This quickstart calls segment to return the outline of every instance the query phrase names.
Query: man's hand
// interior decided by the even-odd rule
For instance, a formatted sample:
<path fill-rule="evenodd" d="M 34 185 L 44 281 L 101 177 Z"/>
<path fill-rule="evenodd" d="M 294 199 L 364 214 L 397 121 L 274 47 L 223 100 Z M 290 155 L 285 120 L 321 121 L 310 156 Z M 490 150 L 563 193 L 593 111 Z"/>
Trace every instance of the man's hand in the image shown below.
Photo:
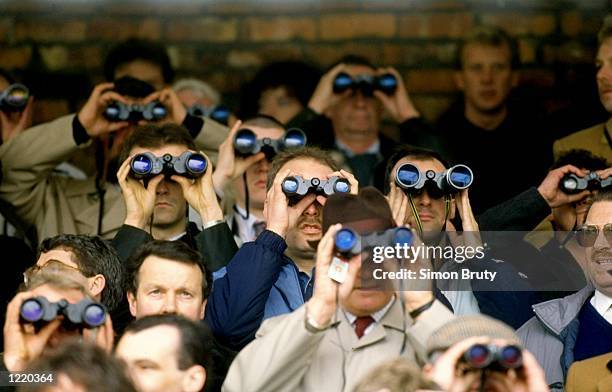
<path fill-rule="evenodd" d="M 208 157 L 204 153 L 200 153 L 205 156 L 208 164 L 207 169 L 204 175 L 194 180 L 178 175 L 174 175 L 170 178 L 178 183 L 182 189 L 184 198 L 200 215 L 204 224 L 219 220 L 223 220 L 223 213 L 218 202 L 216 194 L 213 187 L 212 178 L 212 165 Z"/>
<path fill-rule="evenodd" d="M 129 176 L 130 170 L 130 162 L 134 156 L 129 156 L 122 164 L 117 173 L 118 181 L 123 194 L 124 202 L 126 206 L 126 216 L 124 224 L 139 228 L 144 230 L 147 224 L 151 218 L 154 210 L 155 205 L 157 186 L 164 178 L 161 174 L 149 179 L 146 189 L 141 181 L 135 179 Z"/>
<path fill-rule="evenodd" d="M 391 67 L 377 69 L 378 75 L 389 73 L 395 76 L 397 80 L 397 88 L 395 92 L 391 97 L 381 91 L 375 90 L 373 95 L 381 101 L 388 112 L 398 124 L 410 119 L 420 117 L 420 113 L 416 109 L 409 96 L 402 77 L 397 70 Z"/>
<path fill-rule="evenodd" d="M 2 142 L 5 143 L 32 125 L 32 117 L 33 97 L 30 97 L 26 106 L 22 112 L 14 112 L 6 113 L 0 110 L 0 128 L 2 132 Z"/>
<path fill-rule="evenodd" d="M 101 348 L 108 353 L 111 354 L 114 346 L 114 332 L 112 322 L 110 314 L 106 313 L 106 319 L 103 325 L 97 328 L 91 329 L 87 329 L 87 328 L 83 330 L 83 339 L 85 342 L 89 342 Z"/>
<path fill-rule="evenodd" d="M 449 236 L 452 246 L 461 246 L 465 247 L 469 246 L 474 248 L 483 246 L 479 231 L 479 227 L 472 210 L 468 194 L 468 189 L 464 189 L 457 193 L 455 199 L 456 209 L 458 210 L 462 225 L 463 232 L 460 236 L 449 219 L 446 223 L 446 230 Z"/>
<path fill-rule="evenodd" d="M 560 206 L 578 201 L 589 194 L 588 189 L 582 192 L 574 195 L 569 195 L 563 192 L 559 187 L 561 181 L 565 174 L 573 173 L 581 177 L 587 176 L 588 172 L 580 169 L 572 165 L 566 165 L 564 166 L 550 171 L 537 189 L 540 194 L 551 208 L 555 208 Z"/>
<path fill-rule="evenodd" d="M 264 215 L 268 230 L 272 231 L 284 238 L 288 229 L 294 227 L 302 214 L 316 199 L 314 194 L 309 193 L 297 203 L 293 206 L 288 206 L 288 200 L 282 189 L 282 182 L 288 176 L 292 175 L 289 168 L 278 173 L 271 188 L 267 193 L 266 199 L 264 205 Z"/>
<path fill-rule="evenodd" d="M 214 187 L 218 194 L 223 195 L 227 183 L 239 178 L 249 167 L 265 158 L 265 154 L 263 152 L 243 158 L 244 157 L 236 157 L 233 143 L 236 132 L 240 129 L 242 123 L 239 119 L 233 126 L 228 136 L 219 147 L 219 152 L 217 164 L 212 179 Z"/>
<path fill-rule="evenodd" d="M 357 255 L 348 260 L 349 266 L 348 272 L 345 280 L 338 288 L 338 283 L 332 280 L 328 275 L 328 271 L 334 255 L 334 240 L 336 233 L 342 228 L 341 224 L 335 224 L 330 227 L 320 241 L 317 249 L 315 279 L 314 290 L 312 298 L 308 301 L 307 306 L 308 316 L 312 318 L 319 326 L 328 326 L 336 310 L 337 296 L 338 294 L 341 300 L 347 298 L 353 289 L 361 263 L 361 255 Z"/>
<path fill-rule="evenodd" d="M 187 111 L 175 92 L 170 88 L 165 88 L 165 89 L 155 92 L 146 97 L 143 103 L 146 104 L 157 100 L 165 106 L 168 112 L 166 118 L 161 121 L 170 121 L 179 125 L 183 124 L 184 121 L 187 114 Z"/>
<path fill-rule="evenodd" d="M 130 122 L 112 122 L 107 120 L 103 114 L 107 105 L 114 101 L 118 101 L 123 103 L 128 104 L 125 98 L 119 94 L 110 90 L 114 87 L 114 83 L 103 83 L 96 86 L 93 90 L 88 100 L 78 114 L 78 119 L 88 133 L 90 137 L 95 137 L 107 133 L 113 132 L 128 126 Z"/>
<path fill-rule="evenodd" d="M 308 107 L 315 112 L 322 115 L 326 110 L 334 105 L 342 98 L 351 94 L 350 89 L 341 94 L 335 94 L 333 91 L 333 81 L 340 72 L 346 72 L 346 65 L 342 63 L 334 67 L 322 76 L 308 104 Z"/>
<path fill-rule="evenodd" d="M 393 180 L 390 184 L 390 191 L 387 197 L 388 202 L 390 206 L 393 216 L 395 222 L 398 227 L 406 225 L 407 219 L 407 214 L 409 201 L 407 196 L 403 190 L 396 186 Z"/>
<path fill-rule="evenodd" d="M 20 308 L 24 300 L 35 296 L 30 292 L 20 292 L 8 304 L 4 329 L 4 362 L 8 370 L 12 372 L 22 371 L 27 368 L 28 363 L 40 356 L 54 332 L 58 329 L 61 324 L 61 318 L 57 318 L 43 327 L 36 333 L 30 324 L 28 333 L 20 321 Z"/>

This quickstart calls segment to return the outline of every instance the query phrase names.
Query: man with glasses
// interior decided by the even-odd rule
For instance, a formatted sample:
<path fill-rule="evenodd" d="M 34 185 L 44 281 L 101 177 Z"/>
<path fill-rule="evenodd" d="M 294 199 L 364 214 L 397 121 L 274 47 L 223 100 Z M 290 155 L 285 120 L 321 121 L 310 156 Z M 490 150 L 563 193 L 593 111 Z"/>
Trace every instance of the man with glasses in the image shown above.
<path fill-rule="evenodd" d="M 524 343 L 526 349 L 533 352 L 545 371 L 548 384 L 553 391 L 563 390 L 565 375 L 573 362 L 612 352 L 612 190 L 607 189 L 600 192 L 593 198 L 593 202 L 586 216 L 585 225 L 581 226 L 577 233 L 577 241 L 585 248 L 586 262 L 586 272 L 589 283 L 586 287 L 576 293 L 563 298 L 534 305 L 535 316 L 517 331 Z M 612 174 L 612 170 L 607 170 L 602 173 L 601 178 L 607 178 Z"/>

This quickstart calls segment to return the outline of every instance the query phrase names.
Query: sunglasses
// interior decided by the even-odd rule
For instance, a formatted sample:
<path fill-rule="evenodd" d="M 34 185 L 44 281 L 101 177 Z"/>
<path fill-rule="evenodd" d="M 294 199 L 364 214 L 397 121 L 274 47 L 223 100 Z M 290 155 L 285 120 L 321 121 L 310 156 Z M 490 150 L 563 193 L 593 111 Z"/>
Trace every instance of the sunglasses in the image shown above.
<path fill-rule="evenodd" d="M 599 235 L 600 231 L 599 227 L 595 225 L 581 225 L 576 232 L 576 238 L 579 245 L 583 247 L 593 247 Z M 603 233 L 608 243 L 608 244 L 612 244 L 612 223 L 608 223 L 603 226 Z"/>

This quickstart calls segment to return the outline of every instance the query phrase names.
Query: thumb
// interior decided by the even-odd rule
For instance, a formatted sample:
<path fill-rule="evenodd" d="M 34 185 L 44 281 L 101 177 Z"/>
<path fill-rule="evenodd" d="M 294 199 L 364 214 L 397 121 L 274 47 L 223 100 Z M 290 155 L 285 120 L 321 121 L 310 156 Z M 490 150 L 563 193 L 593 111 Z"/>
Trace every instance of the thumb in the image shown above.
<path fill-rule="evenodd" d="M 157 189 L 157 187 L 164 177 L 163 175 L 156 175 L 156 176 L 149 180 L 148 184 L 147 185 L 147 191 L 151 191 L 155 192 Z"/>
<path fill-rule="evenodd" d="M 40 339 L 41 346 L 39 348 L 42 352 L 42 349 L 46 344 L 49 339 L 54 332 L 58 329 L 62 322 L 63 319 L 57 318 L 52 321 L 43 327 L 41 329 L 36 336 Z"/>

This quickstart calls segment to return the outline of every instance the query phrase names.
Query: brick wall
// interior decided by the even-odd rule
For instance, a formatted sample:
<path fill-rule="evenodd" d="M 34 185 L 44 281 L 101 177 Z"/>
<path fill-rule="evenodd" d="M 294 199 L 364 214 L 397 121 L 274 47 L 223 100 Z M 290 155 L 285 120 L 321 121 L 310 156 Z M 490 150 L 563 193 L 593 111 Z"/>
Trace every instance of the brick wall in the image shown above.
<path fill-rule="evenodd" d="M 82 1 L 55 0 L 35 1 L 22 0 L 0 2 L 0 64 L 25 78 L 39 98 L 35 118 L 40 121 L 77 109 L 80 99 L 87 96 L 92 83 L 100 81 L 102 59 L 107 48 L 117 41 L 132 36 L 154 39 L 166 44 L 180 76 L 195 76 L 209 81 L 224 93 L 228 102 L 235 102 L 239 86 L 251 77 L 258 67 L 270 61 L 289 58 L 308 60 L 323 67 L 347 52 L 365 55 L 381 65 L 393 65 L 403 74 L 411 94 L 427 117 L 432 118 L 447 106 L 455 91 L 451 75 L 452 59 L 457 40 L 472 26 L 481 22 L 502 26 L 518 38 L 523 69 L 522 84 L 552 91 L 571 82 L 565 79 L 575 65 L 589 64 L 593 59 L 595 36 L 603 15 L 612 8 L 610 0 L 371 0 L 357 1 L 271 0 L 245 1 L 151 0 Z"/>

